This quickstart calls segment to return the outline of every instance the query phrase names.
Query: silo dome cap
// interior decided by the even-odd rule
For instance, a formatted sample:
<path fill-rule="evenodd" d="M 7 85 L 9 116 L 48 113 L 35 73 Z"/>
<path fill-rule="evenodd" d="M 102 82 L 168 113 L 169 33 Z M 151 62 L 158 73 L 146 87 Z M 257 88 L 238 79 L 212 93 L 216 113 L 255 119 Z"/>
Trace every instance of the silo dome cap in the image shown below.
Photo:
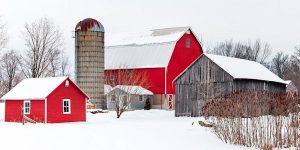
<path fill-rule="evenodd" d="M 100 32 L 104 32 L 104 28 L 102 24 L 98 21 L 94 19 L 90 18 L 87 18 L 83 20 L 78 23 L 75 28 L 75 31 L 91 31 Z"/>

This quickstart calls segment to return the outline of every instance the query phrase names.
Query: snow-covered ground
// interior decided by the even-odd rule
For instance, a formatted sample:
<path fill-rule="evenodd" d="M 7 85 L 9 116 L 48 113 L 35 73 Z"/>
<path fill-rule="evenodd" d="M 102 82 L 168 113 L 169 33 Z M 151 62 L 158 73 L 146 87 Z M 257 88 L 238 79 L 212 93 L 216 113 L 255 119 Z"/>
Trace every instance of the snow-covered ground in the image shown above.
<path fill-rule="evenodd" d="M 21 150 L 19 149 L 28 150 L 98 150 L 102 149 L 109 150 L 151 150 L 155 149 L 160 150 L 174 150 L 193 149 L 197 150 L 201 149 L 206 150 L 215 150 L 220 149 L 224 150 L 229 149 L 245 149 L 244 147 L 240 147 L 223 143 L 207 128 L 201 127 L 198 125 L 192 125 L 192 122 L 201 119 L 199 118 L 190 118 L 186 117 L 178 118 L 174 118 L 174 111 L 154 110 L 147 111 L 141 110 L 137 111 L 125 112 L 120 119 L 116 119 L 115 112 L 104 113 L 100 114 L 87 114 L 87 122 L 51 124 L 29 124 L 23 125 L 19 123 L 4 123 L 2 117 L 0 123 L 0 149 Z M 2 114 L 3 107 L 0 107 L 1 111 Z"/>

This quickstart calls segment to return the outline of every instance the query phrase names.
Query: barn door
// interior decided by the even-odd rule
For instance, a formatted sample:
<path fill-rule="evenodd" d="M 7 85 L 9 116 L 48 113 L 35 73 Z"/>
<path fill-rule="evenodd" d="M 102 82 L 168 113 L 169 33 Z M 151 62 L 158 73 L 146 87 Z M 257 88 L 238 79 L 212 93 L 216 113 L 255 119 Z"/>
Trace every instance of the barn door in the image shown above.
<path fill-rule="evenodd" d="M 168 108 L 170 109 L 174 109 L 174 97 L 176 97 L 172 94 L 168 94 L 167 96 L 168 104 Z"/>

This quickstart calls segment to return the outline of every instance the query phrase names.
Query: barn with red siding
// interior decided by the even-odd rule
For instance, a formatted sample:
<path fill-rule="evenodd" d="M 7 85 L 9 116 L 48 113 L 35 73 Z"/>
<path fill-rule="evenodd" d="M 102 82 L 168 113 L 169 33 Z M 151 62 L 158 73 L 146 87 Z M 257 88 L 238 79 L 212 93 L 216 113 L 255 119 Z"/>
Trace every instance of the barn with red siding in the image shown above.
<path fill-rule="evenodd" d="M 174 100 L 175 88 L 173 82 L 173 80 L 197 58 L 203 53 L 203 51 L 199 41 L 193 32 L 190 27 L 176 27 L 172 28 L 156 29 L 142 32 L 111 35 L 106 35 L 105 52 L 105 68 L 106 84 L 110 84 L 111 80 L 115 80 L 114 75 L 120 70 L 134 70 L 135 73 L 143 73 L 148 80 L 150 87 L 148 89 L 154 93 L 154 97 L 153 106 L 157 108 L 174 109 Z"/>
<path fill-rule="evenodd" d="M 37 122 L 54 123 L 86 121 L 86 101 L 90 98 L 68 77 L 52 77 L 48 78 L 35 78 L 25 79 L 22 81 L 15 87 L 0 99 L 5 101 L 5 122 L 22 122 L 22 110 L 26 116 L 33 120 Z"/>

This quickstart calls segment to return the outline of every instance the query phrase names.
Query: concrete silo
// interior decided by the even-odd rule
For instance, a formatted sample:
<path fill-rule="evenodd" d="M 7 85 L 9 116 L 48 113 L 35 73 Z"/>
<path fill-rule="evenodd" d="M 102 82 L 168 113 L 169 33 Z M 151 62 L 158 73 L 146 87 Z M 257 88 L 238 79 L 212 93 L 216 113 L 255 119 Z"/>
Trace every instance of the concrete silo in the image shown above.
<path fill-rule="evenodd" d="M 91 18 L 88 18 L 81 21 L 76 25 L 75 30 L 75 78 L 77 85 L 85 91 L 90 97 L 90 101 L 95 104 L 96 104 L 96 108 L 100 108 L 105 109 L 106 107 L 106 102 L 104 98 L 104 85 L 105 81 L 104 74 L 104 28 L 102 24 L 96 20 Z"/>

